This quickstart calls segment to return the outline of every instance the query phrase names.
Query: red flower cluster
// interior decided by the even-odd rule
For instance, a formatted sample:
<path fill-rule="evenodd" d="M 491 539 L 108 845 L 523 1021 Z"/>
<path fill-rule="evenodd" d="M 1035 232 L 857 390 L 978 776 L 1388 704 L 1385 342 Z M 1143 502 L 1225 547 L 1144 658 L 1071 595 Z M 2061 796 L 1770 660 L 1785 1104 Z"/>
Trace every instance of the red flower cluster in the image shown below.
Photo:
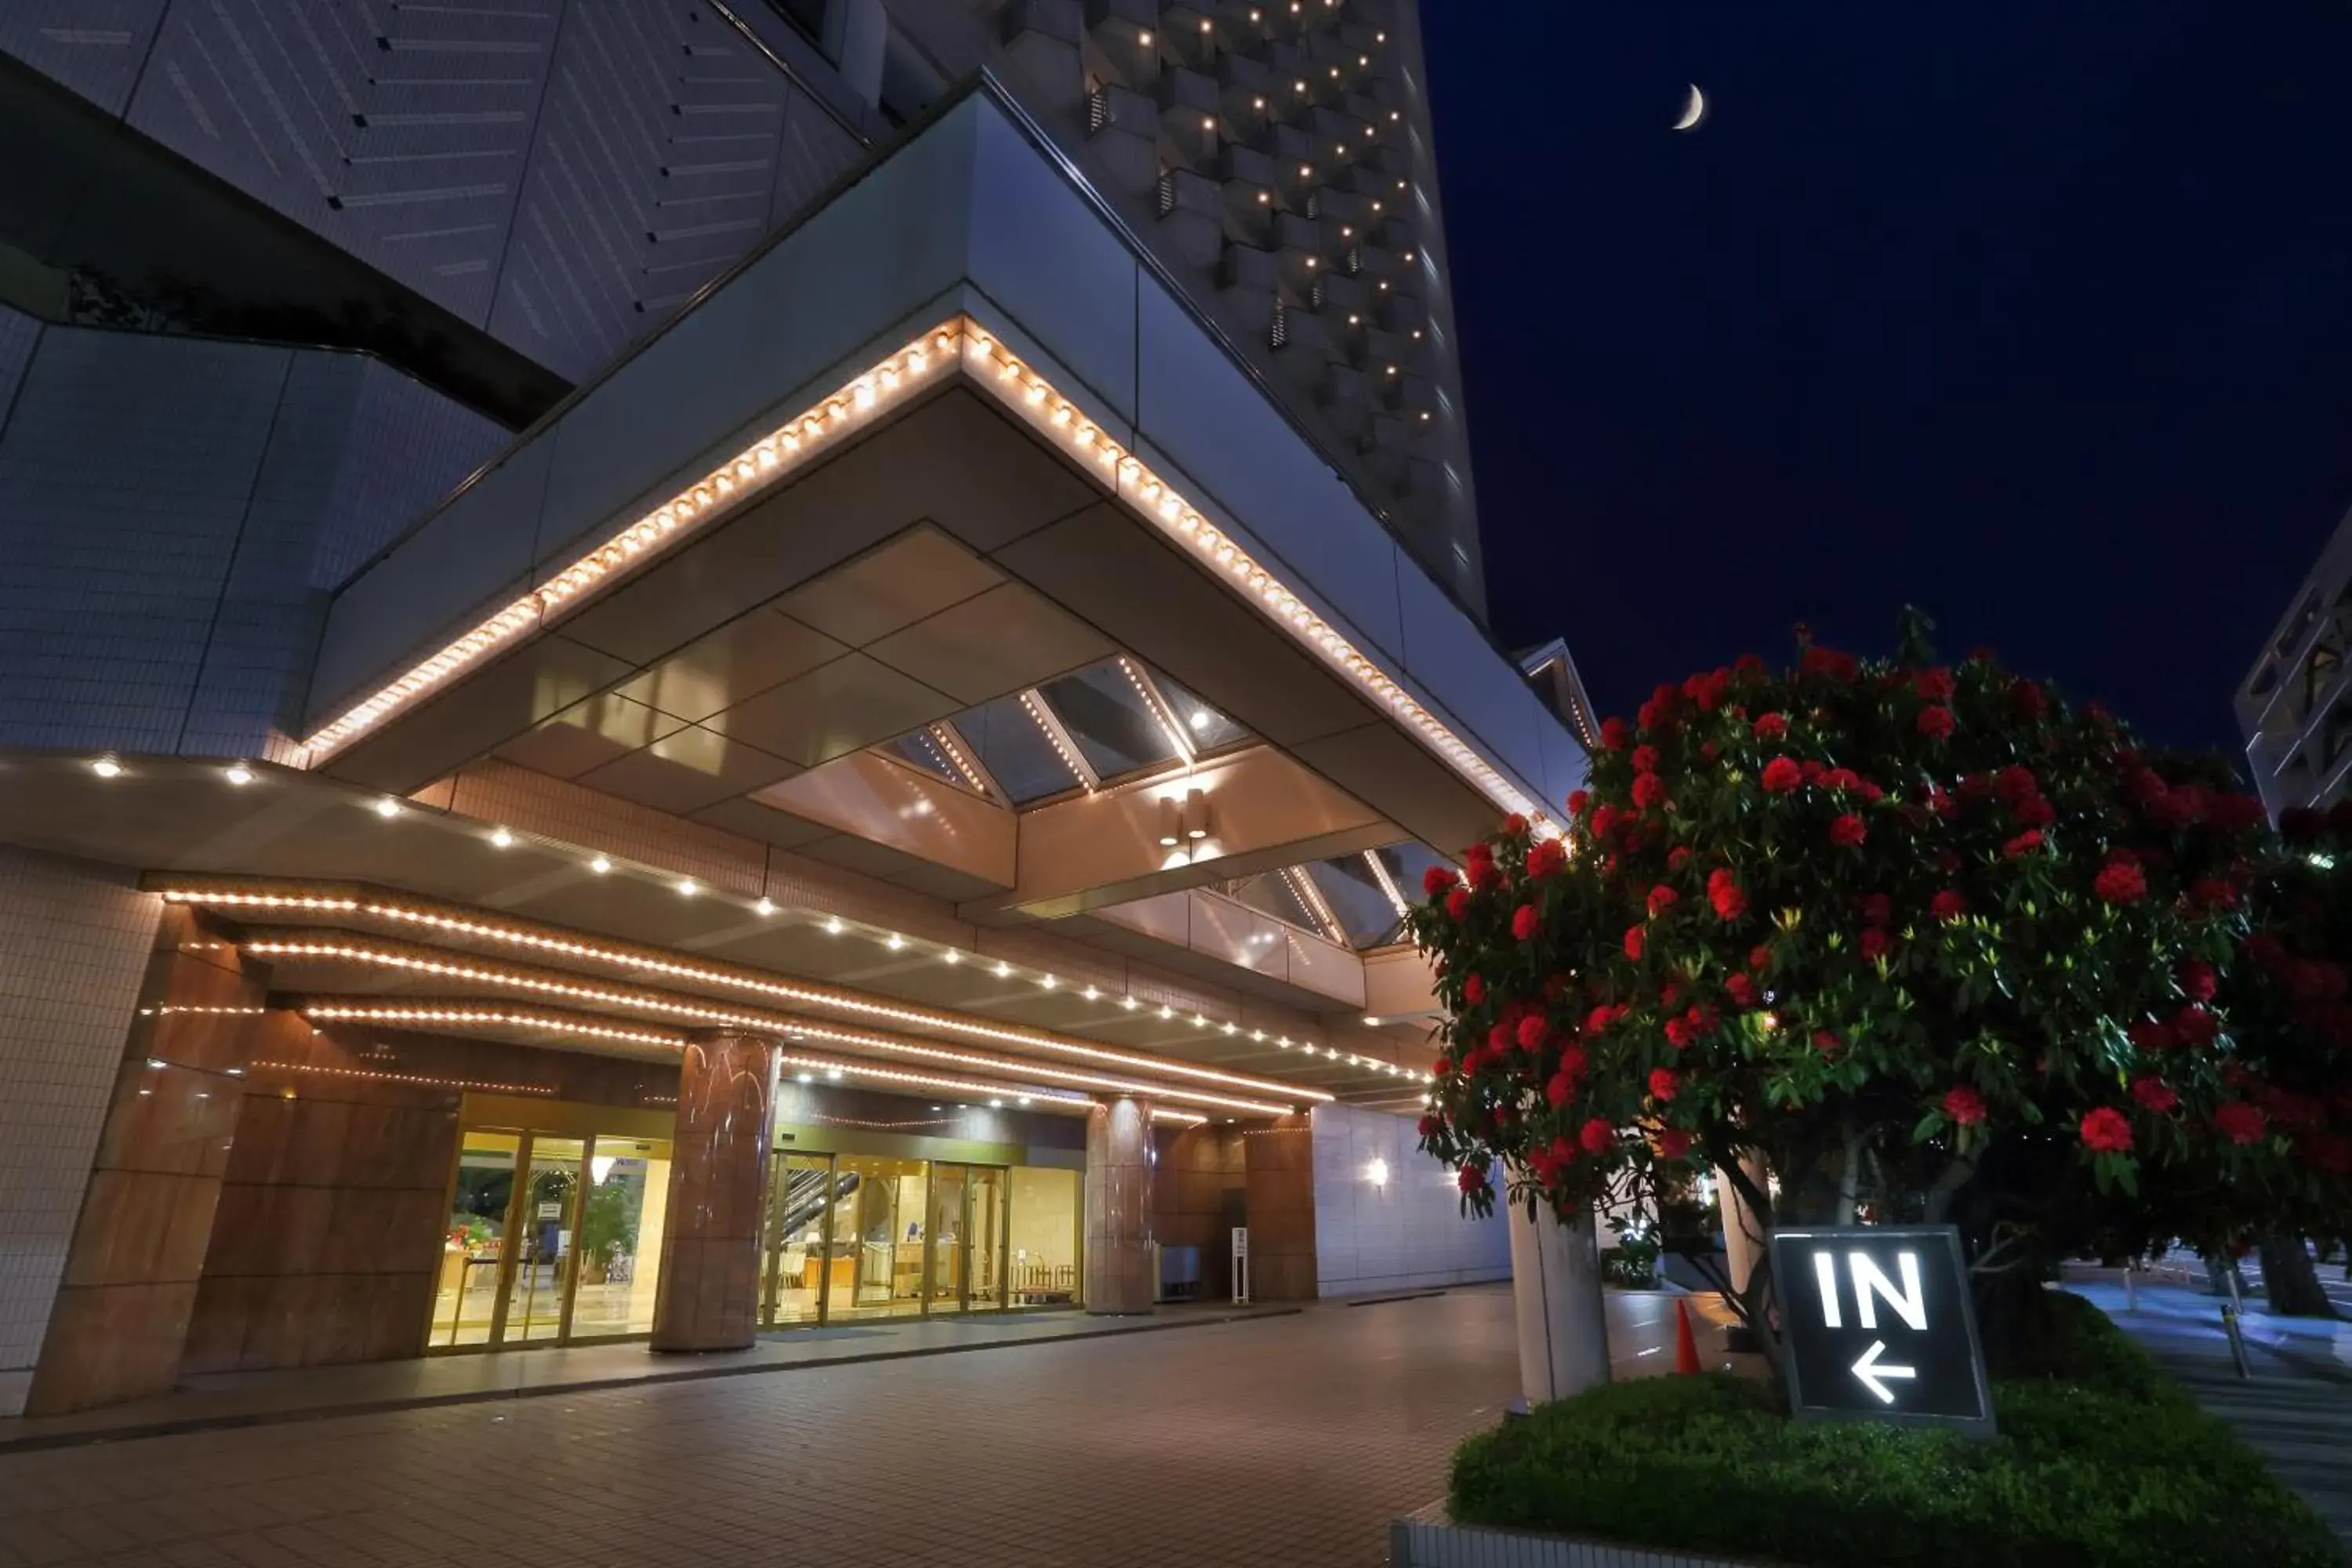
<path fill-rule="evenodd" d="M 1829 835 L 1832 843 L 1843 847 L 1858 847 L 1865 842 L 1866 831 L 1863 820 L 1857 814 L 1848 813 L 1838 816 L 1831 825 Z"/>
<path fill-rule="evenodd" d="M 1710 872 L 1707 888 L 1710 902 L 1718 920 L 1727 922 L 1738 919 L 1748 909 L 1748 900 L 1733 874 L 1726 868 L 1718 868 Z"/>
<path fill-rule="evenodd" d="M 1752 726 L 1752 734 L 1760 741 L 1776 742 L 1782 739 L 1788 734 L 1790 726 L 1786 716 L 1778 712 L 1769 712 L 1756 719 Z"/>
<path fill-rule="evenodd" d="M 2145 873 L 2128 851 L 2117 850 L 2094 879 L 2094 891 L 2098 898 L 2110 904 L 2122 905 L 2137 902 L 2147 895 L 2147 888 Z"/>
<path fill-rule="evenodd" d="M 1969 913 L 1969 902 L 1965 896 L 1956 889 L 1948 889 L 1936 893 L 1930 903 L 1930 913 L 1937 921 L 1951 921 L 1962 919 Z"/>
<path fill-rule="evenodd" d="M 1642 773 L 1635 777 L 1632 790 L 1632 797 L 1635 805 L 1642 810 L 1654 809 L 1664 804 L 1667 796 L 1666 787 L 1663 780 L 1655 773 Z"/>
<path fill-rule="evenodd" d="M 2179 1095 L 2160 1078 L 2153 1075 L 2143 1075 L 2133 1079 L 2130 1088 L 2135 1100 L 2146 1110 L 2153 1114 L 2161 1115 L 2168 1113 L 2179 1104 Z"/>
<path fill-rule="evenodd" d="M 1601 726 L 1601 736 L 1603 748 L 1611 752 L 1622 751 L 1630 743 L 1632 737 L 1631 730 L 1622 719 L 1612 717 L 1604 721 Z"/>
<path fill-rule="evenodd" d="M 2101 1106 L 2088 1111 L 2080 1119 L 2079 1134 L 2085 1147 L 2099 1152 L 2126 1152 L 2133 1147 L 2133 1138 L 2129 1123 L 2122 1112 L 2111 1107 Z"/>
<path fill-rule="evenodd" d="M 1916 721 L 1916 728 L 1921 734 L 1938 741 L 1948 739 L 1956 728 L 1954 715 L 1949 708 L 1938 705 L 1923 708 Z"/>
<path fill-rule="evenodd" d="M 1531 905 L 1522 904 L 1513 912 L 1511 928 L 1514 938 L 1523 942 L 1531 940 L 1540 929 L 1541 922 L 1538 911 Z"/>
<path fill-rule="evenodd" d="M 1795 761 L 1786 756 L 1773 758 L 1761 771 L 1760 781 L 1763 789 L 1769 793 L 1782 794 L 1796 790 L 1803 781 L 1802 770 Z"/>
<path fill-rule="evenodd" d="M 1680 1084 L 1679 1075 L 1674 1069 L 1661 1067 L 1652 1070 L 1647 1078 L 1650 1096 L 1661 1103 L 1670 1103 L 1675 1099 Z"/>
<path fill-rule="evenodd" d="M 1951 1089 L 1943 1098 L 1942 1110 L 1958 1126 L 1972 1126 L 1981 1124 L 1987 1118 L 1987 1105 L 1980 1092 L 1969 1085 L 1958 1085 Z"/>
<path fill-rule="evenodd" d="M 2222 1104 L 2213 1111 L 2212 1121 L 2216 1131 L 2231 1143 L 2241 1146 L 2250 1145 L 2260 1142 L 2267 1131 L 2267 1120 L 2263 1110 L 2255 1106 L 2235 1101 Z"/>
<path fill-rule="evenodd" d="M 1652 918 L 1678 902 L 1678 895 L 1670 886 L 1660 884 L 1654 887 L 1646 898 L 1646 908 Z"/>

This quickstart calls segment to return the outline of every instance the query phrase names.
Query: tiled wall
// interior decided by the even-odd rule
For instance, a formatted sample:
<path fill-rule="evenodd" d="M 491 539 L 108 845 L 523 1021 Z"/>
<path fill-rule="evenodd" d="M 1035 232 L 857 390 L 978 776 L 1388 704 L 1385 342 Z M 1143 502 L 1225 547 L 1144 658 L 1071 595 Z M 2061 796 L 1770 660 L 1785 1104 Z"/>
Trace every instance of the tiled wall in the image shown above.
<path fill-rule="evenodd" d="M 1245 1209 L 1249 1231 L 1251 1291 L 1254 1301 L 1311 1300 L 1318 1295 L 1314 1141 L 1309 1117 L 1292 1114 L 1244 1131 Z"/>
<path fill-rule="evenodd" d="M 1232 1227 L 1247 1224 L 1244 1131 L 1230 1124 L 1208 1123 L 1172 1131 L 1160 1129 L 1155 1180 L 1154 1236 L 1162 1247 L 1196 1247 L 1201 1256 L 1197 1298 L 1208 1300 L 1230 1300 L 1232 1282 Z"/>
<path fill-rule="evenodd" d="M 540 0 L 498 6 L 417 5 L 365 0 L 315 5 L 278 0 L 10 0 L 0 18 L 0 47 L 124 119 L 132 126 L 564 376 L 583 378 L 653 326 L 863 153 L 862 142 L 709 5 L 688 0 Z"/>
<path fill-rule="evenodd" d="M 0 555 L 11 563 L 0 584 L 0 744 L 232 756 L 279 755 L 285 743 L 275 732 L 299 698 L 329 591 L 357 563 L 486 459 L 506 437 L 503 429 L 362 355 L 51 325 L 0 312 Z"/>
<path fill-rule="evenodd" d="M 1417 1151 L 1414 1123 L 1402 1117 L 1336 1105 L 1320 1105 L 1313 1111 L 1315 1251 L 1320 1294 L 1336 1296 L 1507 1279 L 1510 1272 L 1507 1228 L 1500 1219 L 1465 1219 L 1454 1172 Z M 1375 1160 L 1386 1181 L 1374 1183 Z"/>
<path fill-rule="evenodd" d="M 0 846 L 0 1416 L 21 1410 L 43 1340 L 156 927 L 160 901 L 136 891 L 131 873 Z"/>

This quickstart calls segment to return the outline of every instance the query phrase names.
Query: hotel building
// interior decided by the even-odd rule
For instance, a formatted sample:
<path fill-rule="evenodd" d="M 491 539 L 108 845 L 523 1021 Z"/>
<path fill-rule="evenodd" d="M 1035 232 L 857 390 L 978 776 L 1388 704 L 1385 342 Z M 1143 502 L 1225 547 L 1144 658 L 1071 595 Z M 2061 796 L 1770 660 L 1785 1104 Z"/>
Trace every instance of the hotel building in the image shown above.
<path fill-rule="evenodd" d="M 0 110 L 20 159 L 0 187 L 0 1414 L 68 1412 L 169 1389 L 187 1375 L 635 1338 L 661 1354 L 866 1317 L 1072 1309 L 1121 1313 L 1228 1292 L 1232 1232 L 1246 1226 L 1255 1298 L 1299 1300 L 1502 1277 L 1504 1227 L 1462 1220 L 1449 1174 L 1413 1152 L 1433 999 L 1399 921 L 1425 868 L 1512 811 L 1541 816 L 1580 780 L 1590 719 L 1564 646 L 1512 659 L 1489 637 L 1413 0 L 506 0 L 495 6 L 224 0 L 18 0 L 0 15 Z"/>
<path fill-rule="evenodd" d="M 2352 702 L 2345 701 L 2347 658 L 2352 654 L 2352 516 L 2347 516 L 2335 531 L 2234 699 L 2235 715 L 2247 740 L 2248 768 L 2273 820 L 2287 807 L 2328 807 L 2352 791 Z"/>

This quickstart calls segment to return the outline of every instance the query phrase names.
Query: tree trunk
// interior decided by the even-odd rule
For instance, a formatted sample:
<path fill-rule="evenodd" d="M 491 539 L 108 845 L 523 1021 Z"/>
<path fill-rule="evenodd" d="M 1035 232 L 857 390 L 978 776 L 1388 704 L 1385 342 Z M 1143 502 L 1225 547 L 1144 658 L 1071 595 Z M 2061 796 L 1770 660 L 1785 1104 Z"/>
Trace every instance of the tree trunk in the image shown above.
<path fill-rule="evenodd" d="M 2318 1280 L 2314 1263 L 2302 1239 L 2294 1237 L 2265 1237 L 2259 1245 L 2268 1311 L 2273 1315 L 2334 1319 L 2338 1315 Z"/>

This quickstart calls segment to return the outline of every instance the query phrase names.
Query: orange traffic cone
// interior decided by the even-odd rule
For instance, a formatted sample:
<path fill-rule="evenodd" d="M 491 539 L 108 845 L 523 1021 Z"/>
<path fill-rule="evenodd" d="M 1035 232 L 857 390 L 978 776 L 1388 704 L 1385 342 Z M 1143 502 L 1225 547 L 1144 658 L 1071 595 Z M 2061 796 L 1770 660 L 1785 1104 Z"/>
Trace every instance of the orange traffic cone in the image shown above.
<path fill-rule="evenodd" d="M 1676 1374 L 1696 1374 L 1702 1372 L 1688 1309 L 1686 1298 L 1676 1297 L 1675 1360 L 1675 1371 Z"/>

